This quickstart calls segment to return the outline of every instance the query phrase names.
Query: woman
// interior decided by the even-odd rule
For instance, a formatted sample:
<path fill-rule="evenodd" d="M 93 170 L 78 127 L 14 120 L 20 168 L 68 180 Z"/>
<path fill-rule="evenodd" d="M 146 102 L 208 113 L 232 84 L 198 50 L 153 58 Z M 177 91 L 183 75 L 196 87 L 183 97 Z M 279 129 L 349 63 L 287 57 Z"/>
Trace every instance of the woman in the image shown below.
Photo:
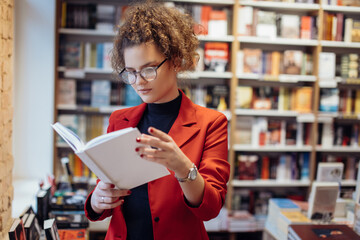
<path fill-rule="evenodd" d="M 85 208 L 86 216 L 93 221 L 100 220 L 112 216 L 106 239 L 172 239 L 208 239 L 203 222 L 217 216 L 225 200 L 226 186 L 229 176 L 229 165 L 227 161 L 228 146 L 227 141 L 227 119 L 223 114 L 194 104 L 177 87 L 177 72 L 194 69 L 198 41 L 193 31 L 194 24 L 190 17 L 174 9 L 155 3 L 147 3 L 132 6 L 128 9 L 125 21 L 121 26 L 115 39 L 112 60 L 113 66 L 124 82 L 131 85 L 144 102 L 138 106 L 116 111 L 110 116 L 108 132 L 128 127 L 138 127 L 142 135 L 136 140 L 144 145 L 134 150 L 144 159 L 162 164 L 170 170 L 171 174 L 130 190 L 115 189 L 113 185 L 99 181 L 93 192 L 88 197 Z"/>

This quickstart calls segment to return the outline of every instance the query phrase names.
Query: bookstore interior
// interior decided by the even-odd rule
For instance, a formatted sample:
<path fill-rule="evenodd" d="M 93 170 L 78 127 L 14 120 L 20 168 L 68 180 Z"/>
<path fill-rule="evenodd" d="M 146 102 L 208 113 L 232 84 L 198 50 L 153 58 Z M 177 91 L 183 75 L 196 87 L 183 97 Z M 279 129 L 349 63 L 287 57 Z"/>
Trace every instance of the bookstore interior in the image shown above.
<path fill-rule="evenodd" d="M 199 61 L 195 71 L 177 74 L 181 90 L 196 104 L 222 112 L 228 118 L 228 159 L 231 169 L 225 204 L 217 217 L 204 223 L 210 239 L 216 240 L 257 239 L 301 240 L 310 239 L 360 239 L 360 0 L 173 0 L 162 3 L 191 15 L 200 28 L 194 28 L 200 44 L 198 49 Z M 0 239 L 104 239 L 111 219 L 91 223 L 85 216 L 84 206 L 87 196 L 95 187 L 97 178 L 121 182 L 121 179 L 109 179 L 86 154 L 100 141 L 110 141 L 118 136 L 106 134 L 109 117 L 113 111 L 141 104 L 141 100 L 130 85 L 126 85 L 114 78 L 110 58 L 116 26 L 122 23 L 125 10 L 134 1 L 106 0 L 80 0 L 27 1 L 1 0 L 0 5 L 0 133 Z M 130 188 L 168 174 L 167 169 L 146 164 L 146 172 L 137 181 L 115 186 L 121 188 Z M 122 132 L 132 137 L 137 131 Z M 96 144 L 89 141 L 101 135 Z"/>

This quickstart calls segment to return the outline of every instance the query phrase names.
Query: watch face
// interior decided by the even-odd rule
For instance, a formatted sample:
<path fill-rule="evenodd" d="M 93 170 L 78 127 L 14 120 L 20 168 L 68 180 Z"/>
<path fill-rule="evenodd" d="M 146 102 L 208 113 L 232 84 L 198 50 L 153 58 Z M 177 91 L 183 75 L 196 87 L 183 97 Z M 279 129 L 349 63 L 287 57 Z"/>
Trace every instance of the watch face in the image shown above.
<path fill-rule="evenodd" d="M 196 168 L 192 168 L 189 175 L 191 176 L 189 176 L 191 180 L 195 180 L 197 176 L 197 172 Z"/>

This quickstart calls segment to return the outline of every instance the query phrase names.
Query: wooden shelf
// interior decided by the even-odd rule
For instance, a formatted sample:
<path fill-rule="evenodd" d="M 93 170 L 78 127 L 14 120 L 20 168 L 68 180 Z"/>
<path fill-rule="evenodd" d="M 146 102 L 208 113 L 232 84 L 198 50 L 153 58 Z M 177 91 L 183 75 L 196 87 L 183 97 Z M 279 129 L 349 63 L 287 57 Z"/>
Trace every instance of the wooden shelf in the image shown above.
<path fill-rule="evenodd" d="M 234 4 L 236 0 L 172 0 L 172 2 L 179 2 L 188 3 L 201 4 L 218 5 L 234 5 Z"/>
<path fill-rule="evenodd" d="M 310 181 L 308 180 L 288 180 L 284 181 L 272 180 L 259 180 L 261 179 L 253 180 L 241 180 L 234 179 L 231 183 L 233 187 L 270 187 L 274 188 L 289 187 L 309 187 L 310 185 Z"/>
<path fill-rule="evenodd" d="M 72 113 L 90 113 L 109 114 L 109 116 L 112 112 L 116 110 L 128 108 L 130 106 L 106 106 L 100 107 L 82 106 L 66 106 L 58 105 L 57 107 L 57 111 L 60 111 Z"/>
<path fill-rule="evenodd" d="M 241 116 L 269 116 L 288 117 L 296 117 L 298 116 L 298 112 L 294 111 L 287 111 L 269 110 L 263 110 L 245 109 L 236 109 L 235 112 L 236 115 Z"/>
<path fill-rule="evenodd" d="M 328 5 L 322 5 L 322 7 L 324 11 L 333 12 L 349 13 L 352 14 L 360 13 L 360 7 L 346 6 Z"/>
<path fill-rule="evenodd" d="M 273 10 L 277 11 L 281 10 L 288 11 L 305 12 L 316 11 L 320 9 L 319 4 L 301 3 L 278 2 L 267 1 L 240 1 L 240 5 L 245 6 L 249 6 L 256 7 L 262 9 Z"/>
<path fill-rule="evenodd" d="M 237 78 L 240 79 L 256 80 L 263 81 L 270 81 L 286 83 L 308 82 L 315 82 L 316 80 L 316 76 L 310 75 L 298 75 L 282 74 L 278 75 L 280 76 L 275 76 L 260 74 L 254 74 L 251 73 L 247 74 L 237 74 Z"/>
<path fill-rule="evenodd" d="M 103 31 L 92 29 L 81 29 L 73 28 L 75 29 L 69 28 L 60 28 L 59 31 L 60 34 L 76 35 L 93 36 L 115 36 L 115 32 L 107 31 Z"/>
<path fill-rule="evenodd" d="M 233 148 L 235 151 L 252 152 L 309 152 L 312 150 L 312 146 L 307 145 L 301 146 L 275 146 L 277 145 L 271 146 L 255 146 L 247 145 L 235 144 L 234 143 Z"/>
<path fill-rule="evenodd" d="M 187 79 L 191 79 L 208 78 L 212 78 L 227 79 L 231 79 L 233 75 L 232 72 L 222 72 L 206 71 L 202 71 L 200 72 L 189 72 L 181 73 L 177 76 L 180 78 Z"/>
<path fill-rule="evenodd" d="M 316 149 L 317 152 L 323 152 L 340 153 L 359 153 L 360 151 L 360 145 L 359 147 L 347 146 L 335 146 L 327 147 L 317 146 Z"/>
<path fill-rule="evenodd" d="M 258 44 L 275 45 L 294 46 L 315 46 L 319 45 L 317 40 L 297 39 L 277 38 L 263 38 L 251 36 L 241 36 L 237 38 L 239 42 L 240 40 L 240 43 L 247 43 Z"/>
<path fill-rule="evenodd" d="M 60 34 L 69 35 L 93 36 L 102 36 L 113 37 L 117 34 L 115 32 L 107 31 L 102 31 L 94 29 L 76 29 L 66 28 L 62 28 L 58 30 Z M 235 38 L 233 35 L 221 36 L 220 36 L 199 35 L 198 34 L 198 39 L 201 41 L 208 42 L 206 41 L 215 42 L 233 42 Z"/>
<path fill-rule="evenodd" d="M 223 36 L 216 36 L 202 35 L 198 35 L 198 39 L 201 41 L 208 42 L 232 42 L 236 39 L 235 38 L 233 35 Z"/>
<path fill-rule="evenodd" d="M 327 41 L 323 40 L 319 43 L 321 43 L 322 47 L 337 48 L 352 48 L 356 49 L 360 48 L 360 42 L 352 42 L 334 41 Z"/>

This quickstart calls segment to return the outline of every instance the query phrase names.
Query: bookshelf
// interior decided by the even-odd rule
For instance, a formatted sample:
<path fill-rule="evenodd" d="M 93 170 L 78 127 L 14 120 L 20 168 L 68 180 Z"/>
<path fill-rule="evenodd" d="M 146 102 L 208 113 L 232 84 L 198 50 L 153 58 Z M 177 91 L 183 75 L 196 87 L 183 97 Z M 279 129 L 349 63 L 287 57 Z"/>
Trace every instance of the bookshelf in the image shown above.
<path fill-rule="evenodd" d="M 318 143 L 322 133 L 322 125 L 330 123 L 355 125 L 360 123 L 360 113 L 355 112 L 347 113 L 338 111 L 332 112 L 323 112 L 319 110 L 322 89 L 360 89 L 360 78 L 350 78 L 336 75 L 329 81 L 321 81 L 318 70 L 321 53 L 326 52 L 336 53 L 338 59 L 341 55 L 359 52 L 360 42 L 333 41 L 324 39 L 325 24 L 324 19 L 327 13 L 335 14 L 340 13 L 347 17 L 359 20 L 360 7 L 325 5 L 318 1 L 311 3 L 301 3 L 258 1 L 224 0 L 220 1 L 190 0 L 178 0 L 173 1 L 176 5 L 197 6 L 209 5 L 219 9 L 227 9 L 228 17 L 228 34 L 221 36 L 199 35 L 200 44 L 202 48 L 207 43 L 219 42 L 227 44 L 229 51 L 229 61 L 224 72 L 216 72 L 203 69 L 179 75 L 180 80 L 193 87 L 215 86 L 220 85 L 228 87 L 227 109 L 223 112 L 229 120 L 229 161 L 232 166 L 227 198 L 226 207 L 229 211 L 233 210 L 235 196 L 239 190 L 248 189 L 260 192 L 268 188 L 277 192 L 280 188 L 284 191 L 295 189 L 306 199 L 312 182 L 315 178 L 317 162 L 331 155 L 346 157 L 353 157 L 360 152 L 360 146 L 322 146 Z M 89 82 L 100 79 L 105 79 L 116 85 L 116 81 L 112 76 L 112 70 L 95 67 L 88 67 L 70 68 L 60 64 L 59 59 L 61 55 L 61 43 L 65 41 L 89 41 L 95 43 L 110 42 L 114 36 L 114 32 L 107 30 L 84 29 L 78 28 L 67 28 L 61 25 L 61 6 L 63 2 L 77 4 L 77 0 L 57 0 L 56 55 L 55 83 L 62 79 L 74 79 L 78 82 Z M 281 15 L 294 15 L 299 16 L 301 24 L 301 17 L 305 16 L 318 19 L 317 33 L 307 38 L 295 38 L 285 37 L 276 32 L 276 36 L 266 37 L 254 33 L 246 35 L 240 35 L 239 29 L 243 18 L 239 10 L 244 7 L 251 8 L 258 11 L 271 12 Z M 243 118 L 276 120 L 286 123 L 299 123 L 310 127 L 307 143 L 298 145 L 294 144 L 264 145 L 240 144 L 236 142 L 237 122 Z M 238 165 L 238 156 L 243 154 L 248 155 L 258 155 L 260 159 L 268 154 L 274 159 L 294 154 L 297 164 L 304 154 L 309 156 L 308 177 L 304 180 L 299 176 L 294 179 L 279 180 L 257 178 L 253 180 L 240 180 L 236 178 L 236 172 Z M 260 49 L 262 53 L 277 52 L 283 55 L 288 50 L 297 51 L 307 55 L 312 61 L 309 72 L 295 73 L 290 74 L 278 69 L 276 74 L 261 72 L 239 72 L 239 52 L 245 49 Z M 306 112 L 295 109 L 280 109 L 276 107 L 265 109 L 242 108 L 237 105 L 238 98 L 237 87 L 246 86 L 255 89 L 265 88 L 270 89 L 275 89 L 276 98 L 280 98 L 279 89 L 287 89 L 291 91 L 295 89 L 307 88 L 311 89 L 311 97 L 310 108 Z M 113 110 L 128 107 L 124 104 L 99 107 L 83 106 L 60 106 L 56 102 L 54 108 L 55 120 L 60 115 L 66 114 L 90 116 L 109 116 Z M 54 172 L 59 174 L 60 166 L 58 162 L 59 153 L 69 151 L 64 145 L 56 143 L 54 138 Z M 350 187 L 356 186 L 353 180 L 343 180 L 343 186 Z M 105 3 L 121 6 L 120 2 L 113 0 Z M 97 5 L 100 1 L 88 1 Z M 55 90 L 56 96 L 59 90 L 56 86 Z M 120 89 L 125 87 L 118 83 Z"/>

